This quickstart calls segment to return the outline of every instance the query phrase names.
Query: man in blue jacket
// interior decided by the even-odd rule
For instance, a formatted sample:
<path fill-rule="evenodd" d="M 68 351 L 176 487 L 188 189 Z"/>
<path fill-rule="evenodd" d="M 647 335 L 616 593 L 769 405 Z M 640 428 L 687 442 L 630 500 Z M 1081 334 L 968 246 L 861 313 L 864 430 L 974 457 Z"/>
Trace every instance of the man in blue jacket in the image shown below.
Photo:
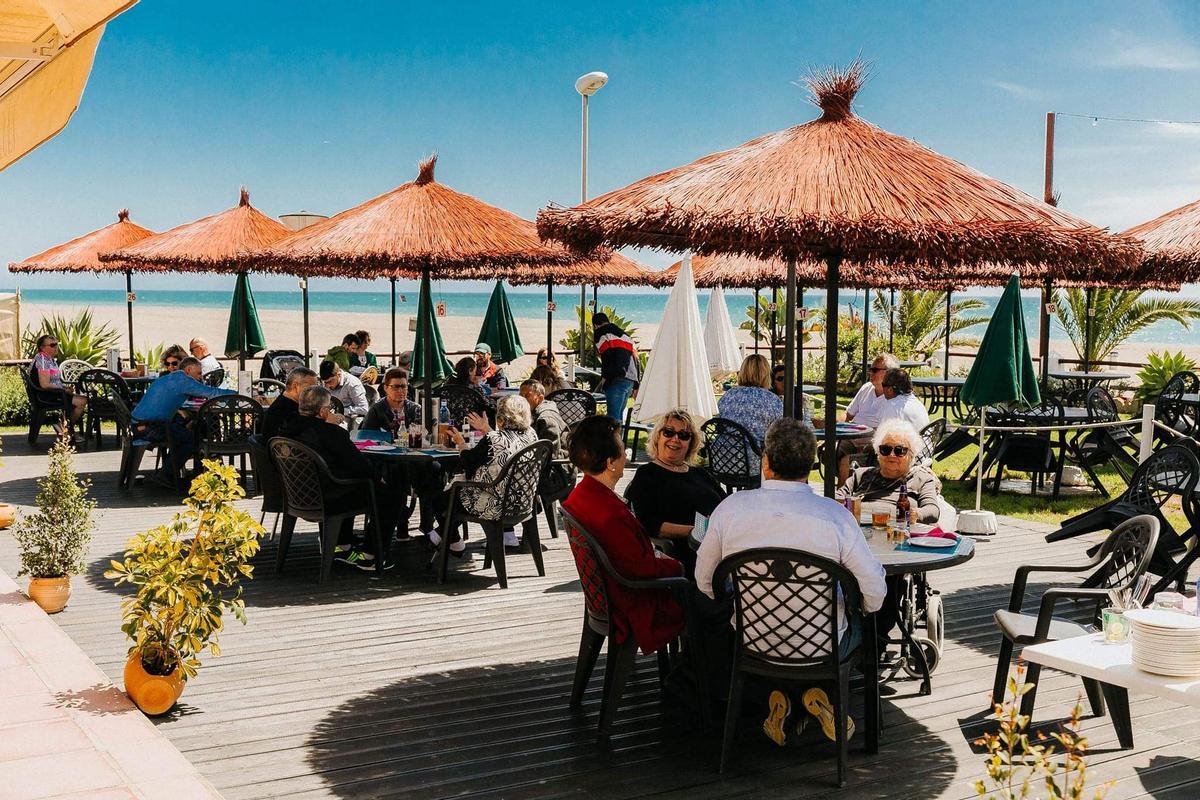
<path fill-rule="evenodd" d="M 193 432 L 187 427 L 187 420 L 178 413 L 190 396 L 207 398 L 234 393 L 232 390 L 208 386 L 201 381 L 202 369 L 200 360 L 194 357 L 186 357 L 181 361 L 179 370 L 161 376 L 150 383 L 143 397 L 132 410 L 135 432 L 148 440 L 159 442 L 167 441 L 167 432 L 169 428 L 173 445 L 170 453 L 176 473 L 183 469 L 194 450 Z"/>

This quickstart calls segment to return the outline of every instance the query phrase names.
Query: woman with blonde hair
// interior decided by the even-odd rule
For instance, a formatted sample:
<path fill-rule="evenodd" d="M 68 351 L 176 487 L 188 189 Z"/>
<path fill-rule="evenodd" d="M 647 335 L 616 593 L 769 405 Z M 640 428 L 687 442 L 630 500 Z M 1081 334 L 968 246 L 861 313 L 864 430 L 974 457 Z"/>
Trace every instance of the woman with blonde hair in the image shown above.
<path fill-rule="evenodd" d="M 781 397 L 771 390 L 772 370 L 769 361 L 761 354 L 751 354 L 745 358 L 738 373 L 738 385 L 725 392 L 718 402 L 718 412 L 721 417 L 732 420 L 748 430 L 761 448 L 766 431 L 770 424 L 783 416 L 783 405 Z"/>
<path fill-rule="evenodd" d="M 666 539 L 668 553 L 684 564 L 687 576 L 691 577 L 696 557 L 688 542 L 697 512 L 707 518 L 725 496 L 724 491 L 708 471 L 689 465 L 700 445 L 700 432 L 691 415 L 684 409 L 675 409 L 666 413 L 651 432 L 647 445 L 650 462 L 639 467 L 626 492 L 634 513 L 649 535 Z"/>

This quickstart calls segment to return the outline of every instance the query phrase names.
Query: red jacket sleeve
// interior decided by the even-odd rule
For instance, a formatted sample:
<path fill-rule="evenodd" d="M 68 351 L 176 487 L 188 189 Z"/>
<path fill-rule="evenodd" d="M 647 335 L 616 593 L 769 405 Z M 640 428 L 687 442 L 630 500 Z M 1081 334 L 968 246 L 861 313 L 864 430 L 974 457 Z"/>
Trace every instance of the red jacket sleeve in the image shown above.
<path fill-rule="evenodd" d="M 643 579 L 683 575 L 682 564 L 673 558 L 656 556 L 654 548 L 641 525 L 633 515 L 622 506 L 618 514 L 614 514 L 608 529 L 609 535 L 603 546 L 616 571 L 624 577 L 632 579 Z"/>

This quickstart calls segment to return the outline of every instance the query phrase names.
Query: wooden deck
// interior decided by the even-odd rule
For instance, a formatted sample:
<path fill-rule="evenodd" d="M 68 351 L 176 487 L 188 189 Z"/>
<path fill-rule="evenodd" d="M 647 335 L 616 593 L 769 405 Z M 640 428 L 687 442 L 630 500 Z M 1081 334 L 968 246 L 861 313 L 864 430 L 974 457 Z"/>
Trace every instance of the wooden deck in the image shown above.
<path fill-rule="evenodd" d="M 608 745 L 594 739 L 600 671 L 581 715 L 566 708 L 581 622 L 582 600 L 566 541 L 549 540 L 546 578 L 538 578 L 528 555 L 510 558 L 510 590 L 500 590 L 479 559 L 440 588 L 427 576 L 378 578 L 340 567 L 326 587 L 317 587 L 314 538 L 299 535 L 284 575 L 271 574 L 275 545 L 266 543 L 246 592 L 249 625 L 232 624 L 222 638 L 223 657 L 208 660 L 174 712 L 157 724 L 226 798 L 619 797 L 823 797 L 832 794 L 833 748 L 811 729 L 783 750 L 758 733 L 759 717 L 745 715 L 732 770 L 716 775 L 717 737 L 700 735 L 691 717 L 660 701 L 652 660 L 643 659 Z M 916 681 L 900 681 L 885 689 L 885 733 L 879 754 L 870 758 L 852 741 L 851 774 L 844 798 L 972 798 L 983 760 L 971 743 L 983 729 L 997 641 L 990 614 L 1006 601 L 1014 568 L 1021 563 L 1077 558 L 1082 540 L 1047 545 L 1043 527 L 1009 520 L 995 539 L 980 541 L 974 561 L 933 578 L 946 601 L 948 646 L 930 697 L 916 696 Z M 72 604 L 55 620 L 118 684 L 127 646 L 118 628 L 120 595 L 100 576 L 109 558 L 119 554 L 128 535 L 168 519 L 178 505 L 155 487 L 138 487 L 125 496 L 115 490 L 117 451 L 80 454 L 77 467 L 95 481 L 93 494 L 101 504 L 89 575 L 76 580 Z M 1116 781 L 1109 798 L 1200 798 L 1200 712 L 1153 698 L 1132 698 L 1137 750 L 1120 751 L 1107 719 L 1085 719 L 1095 779 Z M 5 434 L 0 499 L 30 505 L 45 464 L 44 453 L 31 454 L 22 435 Z M 1040 720 L 1064 717 L 1081 690 L 1076 678 L 1048 672 L 1037 697 Z M 0 535 L 0 567 L 15 576 L 17 561 L 11 537 Z"/>

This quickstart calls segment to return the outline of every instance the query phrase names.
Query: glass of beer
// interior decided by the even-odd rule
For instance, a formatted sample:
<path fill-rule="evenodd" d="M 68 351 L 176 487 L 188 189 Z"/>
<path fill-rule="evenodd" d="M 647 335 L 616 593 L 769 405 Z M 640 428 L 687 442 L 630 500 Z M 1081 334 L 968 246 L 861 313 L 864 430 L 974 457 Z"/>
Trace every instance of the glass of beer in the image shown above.
<path fill-rule="evenodd" d="M 887 509 L 882 509 L 874 508 L 871 512 L 871 520 L 873 528 L 879 530 L 886 530 L 891 517 L 891 512 Z"/>

